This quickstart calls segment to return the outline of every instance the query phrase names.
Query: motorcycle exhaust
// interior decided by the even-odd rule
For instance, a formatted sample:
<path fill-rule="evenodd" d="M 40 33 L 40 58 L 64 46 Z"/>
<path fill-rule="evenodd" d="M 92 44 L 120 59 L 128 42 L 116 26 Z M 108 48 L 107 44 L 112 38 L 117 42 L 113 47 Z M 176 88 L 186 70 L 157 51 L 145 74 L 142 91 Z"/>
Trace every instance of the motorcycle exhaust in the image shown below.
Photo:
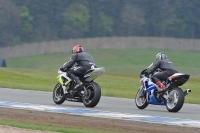
<path fill-rule="evenodd" d="M 184 91 L 184 96 L 188 95 L 191 91 L 192 90 L 188 89 Z"/>

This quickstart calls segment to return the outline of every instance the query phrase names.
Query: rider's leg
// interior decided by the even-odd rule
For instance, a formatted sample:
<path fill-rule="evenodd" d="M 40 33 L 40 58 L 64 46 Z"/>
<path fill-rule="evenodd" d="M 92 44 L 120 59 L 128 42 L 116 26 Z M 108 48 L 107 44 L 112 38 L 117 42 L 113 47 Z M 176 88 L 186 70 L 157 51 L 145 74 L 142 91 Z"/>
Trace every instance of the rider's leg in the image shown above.
<path fill-rule="evenodd" d="M 157 91 L 160 92 L 164 91 L 165 87 L 163 83 L 161 81 L 157 81 L 156 84 L 157 85 L 158 85 L 160 89 Z"/>
<path fill-rule="evenodd" d="M 161 80 L 165 80 L 167 77 L 167 75 L 163 72 L 159 72 L 155 74 L 151 77 L 152 81 L 153 82 L 157 85 L 159 86 L 159 90 L 157 91 L 161 92 L 164 91 L 165 87 L 163 83 L 162 84 Z"/>
<path fill-rule="evenodd" d="M 80 81 L 78 77 L 83 75 L 84 74 L 86 70 L 82 67 L 80 66 L 75 67 L 71 68 L 68 72 L 69 76 L 71 79 L 76 81 L 76 86 L 75 84 L 74 90 L 78 89 L 78 88 L 82 87 L 83 83 Z"/>

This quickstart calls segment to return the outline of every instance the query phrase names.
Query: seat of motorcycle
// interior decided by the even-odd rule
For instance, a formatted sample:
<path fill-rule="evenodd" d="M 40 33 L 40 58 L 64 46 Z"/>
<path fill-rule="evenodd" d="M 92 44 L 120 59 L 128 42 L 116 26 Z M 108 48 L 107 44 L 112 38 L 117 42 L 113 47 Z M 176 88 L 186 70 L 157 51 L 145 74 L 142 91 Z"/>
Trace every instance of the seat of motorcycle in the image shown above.
<path fill-rule="evenodd" d="M 95 69 L 91 69 L 87 70 L 84 74 L 85 75 L 93 71 Z"/>

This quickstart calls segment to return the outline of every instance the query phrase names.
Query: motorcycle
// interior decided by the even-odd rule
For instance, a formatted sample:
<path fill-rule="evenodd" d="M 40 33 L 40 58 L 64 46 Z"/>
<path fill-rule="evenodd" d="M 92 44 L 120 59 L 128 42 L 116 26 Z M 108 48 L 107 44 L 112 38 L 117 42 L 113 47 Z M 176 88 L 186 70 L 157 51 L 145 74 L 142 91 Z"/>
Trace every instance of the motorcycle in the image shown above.
<path fill-rule="evenodd" d="M 94 107 L 99 103 L 101 96 L 101 89 L 100 87 L 94 80 L 105 72 L 105 68 L 101 67 L 99 68 L 92 68 L 87 71 L 83 76 L 79 77 L 83 84 L 83 85 L 84 86 L 76 91 L 73 90 L 74 86 L 75 88 L 76 82 L 70 78 L 69 77 L 67 72 L 63 72 L 59 70 L 58 69 L 58 74 L 57 78 L 59 82 L 58 82 L 54 88 L 53 93 L 53 101 L 57 104 L 62 104 L 65 100 L 75 102 L 81 102 L 87 107 Z"/>
<path fill-rule="evenodd" d="M 164 81 L 161 82 L 165 85 L 165 90 L 162 92 L 158 92 L 159 87 L 151 81 L 150 76 L 147 71 L 152 65 L 153 63 L 152 64 L 141 72 L 140 77 L 141 78 L 140 80 L 141 86 L 136 95 L 135 102 L 136 106 L 140 109 L 144 109 L 149 105 L 147 104 L 160 105 L 165 105 L 167 110 L 170 112 L 178 112 L 182 107 L 184 103 L 185 97 L 185 96 L 191 92 L 191 91 L 192 90 L 188 89 L 183 92 L 183 90 L 178 86 L 181 86 L 189 80 L 190 75 L 181 73 L 175 73 L 174 75 L 170 76 Z M 154 74 L 159 71 L 162 71 L 159 69 L 157 69 Z"/>

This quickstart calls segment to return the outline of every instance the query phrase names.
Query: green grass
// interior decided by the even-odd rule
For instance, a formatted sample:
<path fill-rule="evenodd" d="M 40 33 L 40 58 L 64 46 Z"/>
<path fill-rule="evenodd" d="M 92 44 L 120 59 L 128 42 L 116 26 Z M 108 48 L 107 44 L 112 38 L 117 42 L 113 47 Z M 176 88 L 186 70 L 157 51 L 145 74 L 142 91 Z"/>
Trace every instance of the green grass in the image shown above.
<path fill-rule="evenodd" d="M 182 51 L 172 50 L 136 49 L 100 49 L 98 50 L 85 50 L 95 57 L 94 58 L 97 66 L 102 66 L 106 68 L 106 73 L 104 74 L 96 80 L 102 88 L 102 95 L 107 96 L 117 97 L 134 98 L 137 91 L 140 85 L 139 82 L 139 73 L 150 64 L 154 60 L 157 53 L 161 51 L 167 54 L 169 59 L 175 64 L 177 69 L 181 72 L 190 74 L 191 76 L 188 82 L 181 87 L 184 89 L 190 88 L 193 92 L 186 97 L 186 102 L 191 103 L 200 103 L 198 96 L 199 93 L 198 84 L 200 80 L 200 61 L 199 63 L 200 52 L 196 51 Z M 64 63 L 70 59 L 71 52 L 66 53 L 61 53 L 49 54 L 27 57 L 21 58 L 17 58 L 6 60 L 8 68 L 6 69 L 0 69 L 0 78 L 2 79 L 0 82 L 0 87 L 4 87 L 25 89 L 47 91 L 52 91 L 54 86 L 57 82 L 57 69 Z"/>
<path fill-rule="evenodd" d="M 167 54 L 169 59 L 174 63 L 179 72 L 187 73 L 197 77 L 200 77 L 200 63 L 199 59 L 200 55 L 200 52 L 196 51 L 184 51 L 168 50 L 138 49 L 110 49 L 102 50 L 104 49 L 100 49 L 98 50 L 85 50 L 88 52 L 94 57 L 97 66 L 103 66 L 105 67 L 107 72 L 116 73 L 122 73 L 139 74 L 141 70 L 145 68 L 153 62 L 157 53 L 161 51 L 166 53 Z M 22 68 L 41 69 L 56 70 L 61 66 L 67 61 L 69 60 L 71 53 L 72 52 L 67 52 L 69 53 L 65 53 L 47 54 L 29 57 L 11 59 L 7 60 L 6 61 L 8 67 L 17 68 Z"/>
<path fill-rule="evenodd" d="M 53 85 L 55 85 L 57 81 L 56 76 L 57 76 L 57 72 L 55 71 L 45 70 L 47 71 L 32 69 L 15 69 L 5 68 L 7 69 L 1 68 L 0 71 L 0 85 L 1 87 L 14 88 L 24 89 L 33 90 L 50 91 L 52 91 Z"/>
<path fill-rule="evenodd" d="M 172 50 L 134 49 L 100 49 L 98 50 L 85 50 L 95 57 L 94 58 L 98 67 L 102 66 L 106 68 L 106 73 L 104 74 L 96 80 L 102 88 L 102 95 L 115 97 L 134 98 L 137 91 L 140 85 L 139 82 L 139 73 L 145 68 L 154 60 L 157 53 L 161 51 L 166 53 L 171 61 L 175 64 L 177 69 L 181 72 L 186 73 L 192 75 L 188 82 L 182 86 L 184 90 L 188 88 L 193 92 L 186 97 L 186 102 L 191 103 L 200 103 L 200 99 L 198 97 L 200 90 L 198 89 L 198 85 L 200 82 L 200 63 L 199 58 L 200 56 L 200 52 L 196 51 L 180 51 Z M 57 82 L 57 69 L 64 63 L 69 60 L 71 53 L 70 52 L 66 53 L 47 54 L 29 57 L 10 59 L 6 61 L 8 68 L 4 69 L 0 69 L 0 76 L 1 80 L 0 83 L 0 87 L 16 88 L 23 89 L 35 90 L 48 91 L 52 91 L 54 87 Z"/>
<path fill-rule="evenodd" d="M 115 133 L 113 132 L 106 131 L 96 130 L 83 129 L 67 128 L 56 127 L 48 126 L 34 125 L 32 124 L 20 123 L 8 121 L 1 120 L 0 123 L 0 125 L 13 126 L 11 127 L 23 128 L 33 130 L 49 131 L 64 133 L 95 133 L 93 132 L 98 133 Z"/>
<path fill-rule="evenodd" d="M 94 58 L 97 66 L 102 66 L 106 68 L 106 73 L 96 79 L 96 81 L 101 87 L 103 96 L 107 96 L 129 98 L 135 98 L 136 93 L 140 86 L 139 80 L 139 75 L 140 71 L 147 67 L 155 58 L 155 56 L 158 52 L 162 51 L 166 53 L 170 59 L 175 64 L 177 69 L 181 72 L 190 74 L 191 76 L 188 82 L 181 87 L 184 91 L 189 88 L 193 91 L 186 97 L 185 102 L 188 103 L 200 104 L 199 94 L 200 94 L 199 84 L 200 82 L 200 61 L 199 63 L 200 52 L 190 51 L 161 50 L 129 49 L 110 49 L 108 50 L 87 50 Z M 47 91 L 52 92 L 54 87 L 57 82 L 57 69 L 64 63 L 69 60 L 71 53 L 57 53 L 55 54 L 47 54 L 29 57 L 19 58 L 12 59 L 6 60 L 7 68 L 0 68 L 0 87 L 22 89 L 34 90 Z M 61 132 L 66 133 L 88 133 L 97 132 L 95 133 L 106 132 L 104 131 L 71 129 L 43 126 L 36 125 L 32 125 L 21 123 L 7 122 L 1 120 L 0 125 L 5 125 L 31 129 L 38 130 L 45 130 Z"/>
<path fill-rule="evenodd" d="M 47 70 L 28 69 L 10 68 L 0 68 L 0 87 L 11 88 L 23 89 L 34 90 L 47 91 L 52 92 L 54 87 L 57 82 L 57 71 Z M 105 96 L 119 97 L 128 98 L 135 98 L 135 95 L 140 86 L 139 80 L 139 75 L 135 74 L 128 74 L 110 73 L 106 72 L 106 73 L 99 77 L 95 80 L 100 86 L 102 90 L 102 95 Z M 193 92 L 186 97 L 186 102 L 189 103 L 195 103 L 199 104 L 200 102 L 199 96 L 200 92 L 200 90 L 198 86 L 200 82 L 200 78 L 191 77 L 188 82 L 181 87 L 184 91 L 185 90 L 189 87 L 192 91 Z"/>

